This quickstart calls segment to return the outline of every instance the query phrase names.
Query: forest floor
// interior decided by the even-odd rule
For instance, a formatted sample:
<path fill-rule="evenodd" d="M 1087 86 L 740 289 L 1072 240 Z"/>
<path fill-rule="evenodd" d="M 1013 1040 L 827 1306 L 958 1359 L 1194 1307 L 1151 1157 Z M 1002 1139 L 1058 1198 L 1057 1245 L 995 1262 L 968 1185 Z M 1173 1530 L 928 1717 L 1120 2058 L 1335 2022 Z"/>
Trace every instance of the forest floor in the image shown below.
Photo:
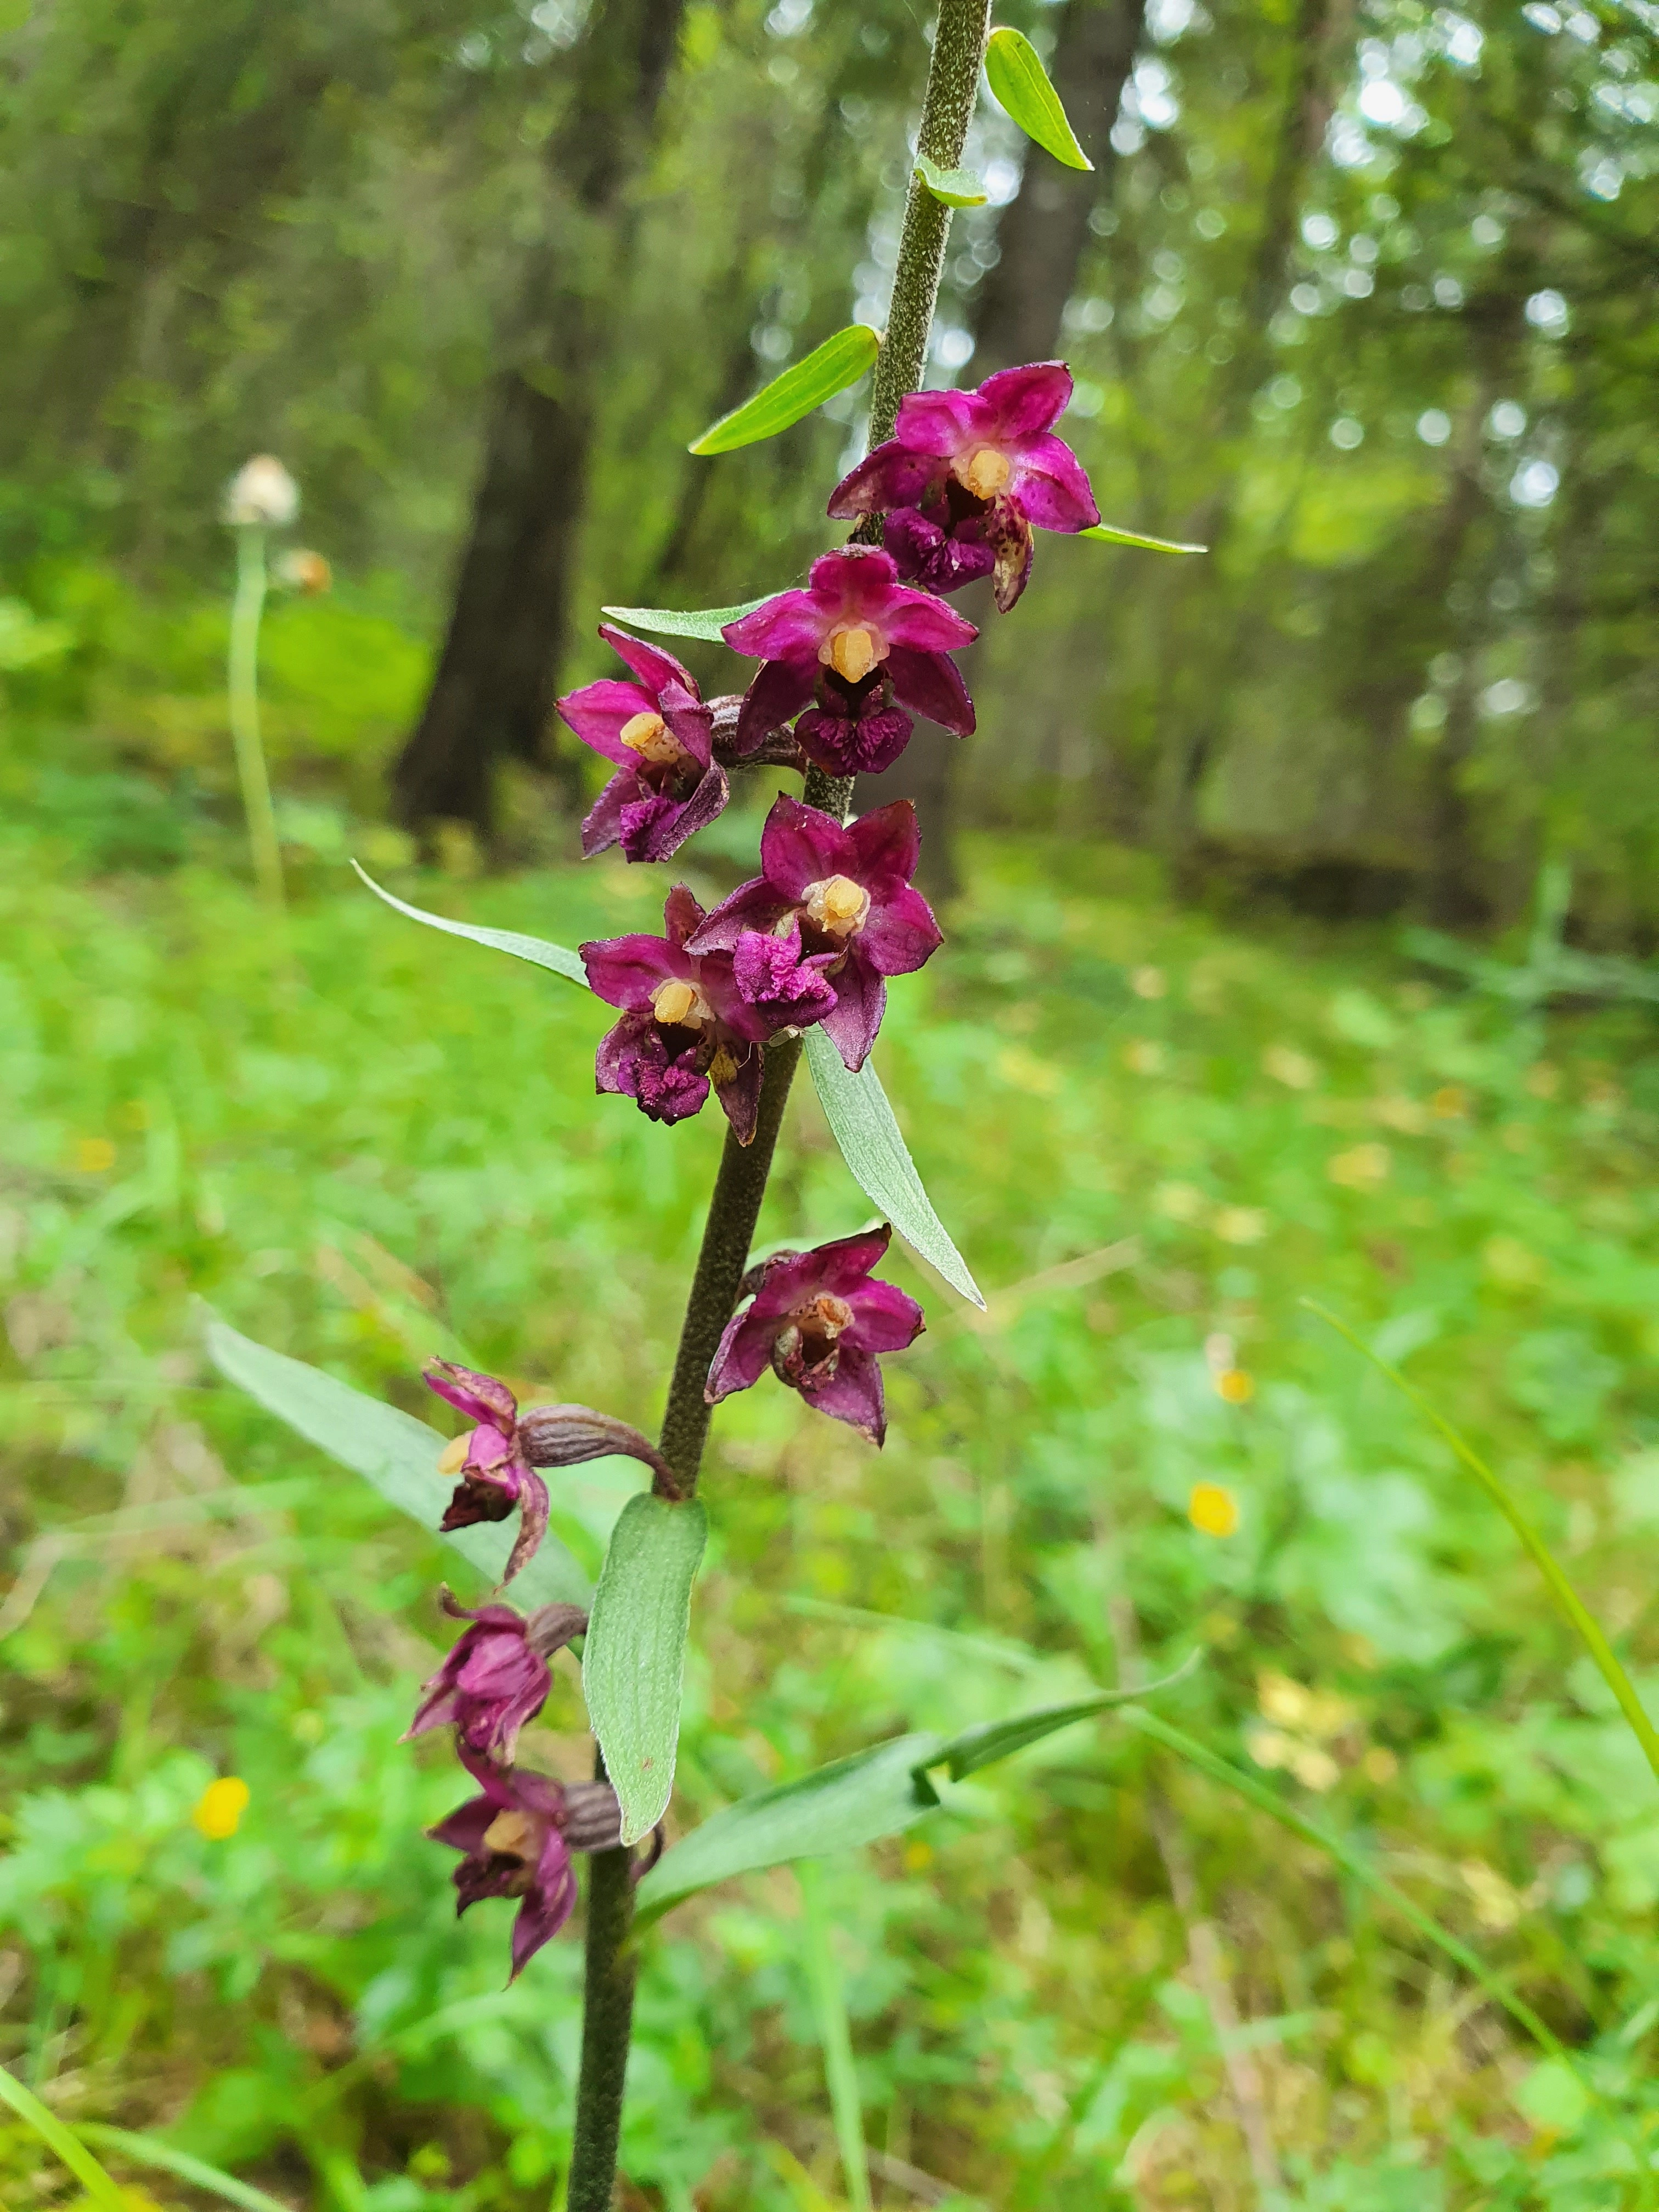
<path fill-rule="evenodd" d="M 905 1727 L 950 1728 L 1205 1652 L 1158 1711 L 1334 1832 L 1512 1981 L 1583 2066 L 1547 2057 L 1480 1989 L 1310 1843 L 1108 1716 L 975 1778 L 908 1836 L 823 1869 L 880 2204 L 1397 2212 L 1655 2203 L 1659 1795 L 1516 1543 L 1418 1413 L 1303 1303 L 1334 1309 L 1495 1458 L 1642 1679 L 1659 1661 L 1659 1034 L 1628 1012 L 1528 1019 L 1425 981 L 1380 933 L 1229 925 L 1162 903 L 1137 861 L 1081 848 L 985 845 L 933 966 L 897 987 L 878 1058 L 934 1201 L 991 1298 L 981 1317 L 896 1251 L 890 1272 L 927 1304 L 928 1334 L 888 1367 L 893 1431 L 881 1456 L 769 1382 L 721 1409 L 704 1486 L 714 1533 L 695 1611 L 677 1822 Z M 440 1548 L 214 1377 L 199 1349 L 204 1304 L 254 1336 L 421 1410 L 420 1361 L 438 1352 L 652 1425 L 722 1130 L 715 1113 L 667 1132 L 591 1087 L 602 1009 L 556 977 L 407 924 L 336 875 L 275 927 L 234 880 L 198 865 L 94 880 L 14 825 L 0 861 L 0 1506 L 10 1565 L 0 1630 L 0 2056 L 70 2119 L 154 2132 L 289 2201 L 348 2212 L 543 2212 L 567 2156 L 580 1946 L 567 1936 L 507 1990 L 505 1908 L 453 1918 L 448 1857 L 420 1833 L 464 1795 L 445 1747 L 398 1740 L 441 1644 Z M 843 2202 L 793 1873 L 708 1893 L 647 1939 L 623 2158 L 634 2211 L 775 2212 Z M 602 866 L 478 883 L 399 876 L 417 902 L 564 941 L 654 927 L 660 872 Z M 868 1218 L 807 1090 L 793 1101 L 761 1237 L 838 1235 Z M 21 2212 L 76 2194 L 26 2130 L 0 2127 L 0 2200 Z M 568 1667 L 526 1756 L 572 1776 L 586 1757 L 576 1676 Z M 234 1775 L 249 1793 L 234 1835 L 200 1832 L 204 1789 Z M 139 2204 L 210 2201 L 111 2152 Z"/>

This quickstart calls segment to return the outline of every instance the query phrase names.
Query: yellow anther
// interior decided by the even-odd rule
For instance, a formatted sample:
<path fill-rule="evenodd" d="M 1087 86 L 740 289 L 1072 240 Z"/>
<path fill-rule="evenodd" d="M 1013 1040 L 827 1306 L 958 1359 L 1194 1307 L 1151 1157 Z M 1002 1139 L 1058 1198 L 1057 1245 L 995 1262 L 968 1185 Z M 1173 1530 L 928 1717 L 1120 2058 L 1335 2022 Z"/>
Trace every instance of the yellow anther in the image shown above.
<path fill-rule="evenodd" d="M 523 1859 L 530 1858 L 537 1849 L 536 1825 L 529 1814 L 516 1808 L 507 1808 L 500 1812 L 484 1832 L 481 1843 L 487 1852 Z"/>
<path fill-rule="evenodd" d="M 466 1458 L 472 1432 L 469 1431 L 452 1440 L 447 1446 L 437 1462 L 437 1471 L 442 1475 L 448 1476 L 459 1473 Z"/>
<path fill-rule="evenodd" d="M 666 764 L 678 759 L 682 749 L 659 714 L 647 710 L 633 715 L 623 726 L 618 735 L 623 744 L 636 752 L 643 761 L 654 765 Z"/>
<path fill-rule="evenodd" d="M 738 1072 L 738 1063 L 727 1048 L 722 1046 L 715 1053 L 709 1065 L 708 1074 L 711 1083 L 718 1089 L 731 1082 Z"/>
<path fill-rule="evenodd" d="M 841 939 L 860 931 L 867 918 L 871 902 L 868 892 L 851 878 L 839 874 L 808 885 L 803 903 L 807 919 L 819 932 Z"/>
<path fill-rule="evenodd" d="M 1011 464 L 1006 455 L 994 447 L 981 446 L 957 465 L 956 474 L 967 490 L 976 498 L 989 500 L 1004 489 L 1011 475 Z"/>
<path fill-rule="evenodd" d="M 651 995 L 652 1012 L 657 1022 L 665 1026 L 699 1028 L 709 1012 L 707 1004 L 692 983 L 672 978 L 659 985 Z"/>
<path fill-rule="evenodd" d="M 849 683 L 861 682 L 887 653 L 886 642 L 878 634 L 862 625 L 850 625 L 835 630 L 820 647 L 819 659 Z"/>

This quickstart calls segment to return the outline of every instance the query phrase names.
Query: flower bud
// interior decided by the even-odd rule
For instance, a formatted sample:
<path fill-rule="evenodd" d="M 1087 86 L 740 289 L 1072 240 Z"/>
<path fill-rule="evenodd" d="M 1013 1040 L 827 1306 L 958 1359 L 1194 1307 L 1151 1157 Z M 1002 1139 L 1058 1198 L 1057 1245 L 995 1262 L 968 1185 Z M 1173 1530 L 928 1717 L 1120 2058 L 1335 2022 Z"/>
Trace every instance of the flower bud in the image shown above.
<path fill-rule="evenodd" d="M 270 455 L 258 455 L 244 465 L 228 485 L 224 505 L 224 520 L 233 526 L 285 527 L 295 520 L 301 501 L 297 484 L 279 460 Z"/>

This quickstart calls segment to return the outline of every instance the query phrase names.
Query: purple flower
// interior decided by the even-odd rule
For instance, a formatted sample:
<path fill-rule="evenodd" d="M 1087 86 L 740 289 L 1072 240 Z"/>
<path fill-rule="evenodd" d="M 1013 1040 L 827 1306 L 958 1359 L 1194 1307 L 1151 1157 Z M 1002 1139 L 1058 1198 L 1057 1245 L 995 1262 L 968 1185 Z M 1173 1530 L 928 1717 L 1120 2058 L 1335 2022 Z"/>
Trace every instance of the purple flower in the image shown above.
<path fill-rule="evenodd" d="M 896 801 L 842 827 L 829 814 L 781 795 L 769 813 L 761 840 L 762 875 L 735 890 L 700 927 L 691 942 L 694 951 L 732 949 L 739 989 L 751 996 L 750 978 L 760 970 L 760 954 L 821 969 L 820 982 L 833 992 L 833 1003 L 821 1024 L 851 1070 L 861 1067 L 877 1033 L 885 1006 L 885 976 L 919 969 L 943 940 L 932 909 L 910 882 L 919 854 L 915 808 L 907 800 Z"/>
<path fill-rule="evenodd" d="M 704 909 L 684 884 L 671 891 L 665 906 L 665 937 L 632 934 L 579 946 L 592 990 L 623 1014 L 598 1048 L 598 1089 L 632 1097 L 649 1118 L 671 1124 L 698 1112 L 713 1085 L 739 1143 L 753 1138 L 763 1072 L 760 1046 L 781 1024 L 743 996 L 729 952 L 694 956 L 686 943 L 705 918 Z"/>
<path fill-rule="evenodd" d="M 654 861 L 668 858 L 696 830 L 715 819 L 728 802 L 729 787 L 724 769 L 712 760 L 714 717 L 689 672 L 672 656 L 606 624 L 599 632 L 634 672 L 638 682 L 604 678 L 557 701 L 557 713 L 582 741 L 618 767 L 582 825 L 582 850 L 588 858 L 619 842 L 628 861 Z"/>
<path fill-rule="evenodd" d="M 803 707 L 794 733 L 805 758 L 836 775 L 876 772 L 892 764 L 908 743 L 913 726 L 907 707 L 962 736 L 974 730 L 973 708 L 949 652 L 976 636 L 975 628 L 928 594 L 899 585 L 895 561 L 878 548 L 849 547 L 824 555 L 812 563 L 807 589 L 789 591 L 726 627 L 722 634 L 732 648 L 764 662 L 744 698 L 737 735 L 738 755 L 750 754 Z"/>
<path fill-rule="evenodd" d="M 481 1757 L 498 1756 L 511 1760 L 520 1729 L 542 1708 L 550 1688 L 550 1654 L 586 1630 L 586 1614 L 578 1607 L 559 1603 L 541 1607 L 526 1619 L 509 1606 L 489 1604 L 471 1612 L 459 1606 L 446 1589 L 440 1601 L 448 1615 L 471 1623 L 452 1647 L 439 1671 L 423 1686 L 425 1693 L 404 1740 L 453 1724 L 461 1746 Z"/>
<path fill-rule="evenodd" d="M 1064 362 L 1048 362 L 1000 371 L 971 392 L 935 391 L 912 394 L 901 402 L 894 437 L 861 461 L 834 491 L 827 512 L 838 519 L 885 513 L 884 543 L 901 574 L 942 593 L 953 591 L 980 575 L 994 574 L 996 605 L 1006 613 L 1024 589 L 1032 558 L 1031 526 L 1070 534 L 1099 523 L 1099 515 L 1086 475 L 1069 447 L 1051 431 L 1072 397 L 1073 380 Z"/>
<path fill-rule="evenodd" d="M 424 1376 L 428 1387 L 478 1425 L 451 1443 L 438 1462 L 441 1474 L 458 1473 L 460 1479 L 439 1526 L 445 1531 L 507 1518 L 516 1505 L 520 1510 L 520 1525 L 502 1581 L 509 1582 L 537 1549 L 546 1527 L 550 1505 L 546 1486 L 531 1463 L 521 1438 L 516 1397 L 503 1382 L 445 1360 L 428 1361 Z"/>
<path fill-rule="evenodd" d="M 462 1748 L 462 1762 L 481 1786 L 481 1792 L 428 1832 L 430 1838 L 465 1854 L 454 1874 L 458 1917 L 482 1899 L 501 1896 L 520 1900 L 513 1931 L 511 1978 L 514 1978 L 538 1949 L 560 1930 L 574 1906 L 576 1885 L 569 1852 L 613 1848 L 620 1838 L 620 1813 L 614 1790 L 606 1784 L 562 1785 L 550 1778 L 523 1770 L 501 1770 Z"/>
<path fill-rule="evenodd" d="M 757 1382 L 767 1366 L 820 1412 L 854 1425 L 879 1446 L 885 1432 L 884 1390 L 877 1354 L 905 1349 L 924 1328 L 922 1308 L 895 1285 L 874 1279 L 870 1272 L 887 1251 L 892 1231 L 885 1226 L 804 1252 L 778 1254 L 763 1262 L 748 1279 L 755 1295 L 727 1325 L 710 1370 L 704 1395 L 710 1405 Z"/>

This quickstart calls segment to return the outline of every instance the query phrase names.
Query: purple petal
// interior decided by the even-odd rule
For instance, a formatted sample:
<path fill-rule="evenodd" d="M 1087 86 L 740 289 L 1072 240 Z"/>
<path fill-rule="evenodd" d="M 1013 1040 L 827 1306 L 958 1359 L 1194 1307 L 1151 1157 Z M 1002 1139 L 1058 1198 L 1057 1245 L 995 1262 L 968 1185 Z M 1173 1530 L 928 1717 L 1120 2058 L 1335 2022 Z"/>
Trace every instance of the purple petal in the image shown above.
<path fill-rule="evenodd" d="M 920 834 L 915 807 L 908 799 L 900 799 L 857 817 L 840 836 L 834 866 L 820 870 L 820 877 L 834 872 L 847 873 L 868 889 L 873 900 L 884 899 L 910 881 L 915 871 L 920 851 Z M 762 845 L 763 860 L 766 851 L 764 833 Z"/>
<path fill-rule="evenodd" d="M 636 803 L 647 792 L 635 768 L 623 768 L 608 782 L 581 824 L 581 845 L 584 857 L 592 857 L 618 842 L 621 836 L 621 816 L 624 806 Z"/>
<path fill-rule="evenodd" d="M 921 968 L 942 943 L 942 934 L 930 907 L 921 893 L 907 884 L 878 904 L 873 899 L 870 915 L 856 941 L 856 954 L 881 975 L 908 974 Z"/>
<path fill-rule="evenodd" d="M 990 572 L 994 556 L 977 521 L 962 524 L 949 532 L 912 507 L 890 512 L 884 523 L 884 544 L 893 555 L 902 575 L 936 594 L 957 591 Z"/>
<path fill-rule="evenodd" d="M 885 1225 L 824 1243 L 802 1257 L 812 1263 L 810 1278 L 811 1289 L 821 1289 L 840 1297 L 848 1297 L 880 1262 L 890 1247 L 892 1232 L 890 1225 Z M 805 1285 L 798 1285 L 797 1301 Z"/>
<path fill-rule="evenodd" d="M 1070 447 L 1056 436 L 1044 436 L 1032 441 L 1017 458 L 1005 496 L 1017 502 L 1031 525 L 1068 534 L 1097 525 L 1100 516 L 1086 473 Z"/>
<path fill-rule="evenodd" d="M 669 1125 L 695 1115 L 708 1099 L 708 1079 L 696 1069 L 696 1049 L 694 1044 L 671 1059 L 654 1020 L 647 1013 L 627 1013 L 600 1042 L 596 1056 L 596 1084 L 599 1091 L 633 1097 L 648 1117 Z"/>
<path fill-rule="evenodd" d="M 959 737 L 971 734 L 975 726 L 974 709 L 956 664 L 939 653 L 915 652 L 896 645 L 890 653 L 885 667 L 897 696 L 906 706 Z"/>
<path fill-rule="evenodd" d="M 775 1025 L 803 1027 L 823 1018 L 836 1003 L 837 991 L 823 972 L 836 954 L 816 954 L 802 959 L 799 921 L 793 921 L 787 937 L 750 930 L 740 936 L 733 957 L 733 977 L 744 1000 L 764 1012 Z"/>
<path fill-rule="evenodd" d="M 864 714 L 856 720 L 814 708 L 800 715 L 795 732 L 807 759 L 834 775 L 878 774 L 900 757 L 908 742 L 915 725 L 902 708 L 896 706 Z"/>
<path fill-rule="evenodd" d="M 705 918 L 705 911 L 689 886 L 683 884 L 672 887 L 665 902 L 664 916 L 668 939 L 676 948 L 682 948 Z"/>
<path fill-rule="evenodd" d="M 623 806 L 619 817 L 620 842 L 625 859 L 631 863 L 650 862 L 664 856 L 652 848 L 654 843 L 666 843 L 673 850 L 672 832 L 684 809 L 678 801 L 662 794 L 647 791 Z"/>
<path fill-rule="evenodd" d="M 497 1379 L 448 1361 L 435 1358 L 428 1362 L 423 1377 L 427 1386 L 471 1420 L 510 1433 L 517 1419 L 517 1400 L 507 1385 Z"/>
<path fill-rule="evenodd" d="M 931 594 L 904 586 L 896 586 L 880 619 L 891 647 L 940 653 L 957 649 L 973 641 L 979 633 L 975 626 Z"/>
<path fill-rule="evenodd" d="M 672 686 L 689 694 L 693 701 L 701 700 L 696 681 L 680 662 L 666 651 L 636 639 L 610 623 L 600 624 L 598 635 L 615 650 L 651 693 L 653 705 L 659 702 L 659 695 Z"/>
<path fill-rule="evenodd" d="M 822 1018 L 822 1026 L 850 1071 L 856 1073 L 861 1068 L 876 1038 L 885 1006 L 886 992 L 884 979 L 872 965 L 851 955 L 835 981 L 835 1003 Z"/>
<path fill-rule="evenodd" d="M 575 1876 L 564 1841 L 554 1830 L 544 1853 L 535 1887 L 524 1896 L 514 1923 L 511 1948 L 511 1980 L 515 1978 L 536 1952 L 561 1930 L 574 1908 L 577 1889 Z"/>
<path fill-rule="evenodd" d="M 809 570 L 809 593 L 819 617 L 819 640 L 832 623 L 863 617 L 877 621 L 897 586 L 896 568 L 890 556 L 878 548 L 847 546 L 817 556 Z"/>
<path fill-rule="evenodd" d="M 762 659 L 804 660 L 813 664 L 827 624 L 812 592 L 797 589 L 785 592 L 723 629 L 723 640 L 739 653 Z"/>
<path fill-rule="evenodd" d="M 641 713 L 657 712 L 656 696 L 632 682 L 605 678 L 556 702 L 556 711 L 583 743 L 618 765 L 637 769 L 640 757 L 621 742 L 620 732 L 629 720 Z"/>
<path fill-rule="evenodd" d="M 781 793 L 771 808 L 761 835 L 760 854 L 764 878 L 787 901 L 800 900 L 810 885 L 838 873 L 855 874 L 860 848 L 832 816 Z"/>
<path fill-rule="evenodd" d="M 811 657 L 769 659 L 762 665 L 744 698 L 732 747 L 738 760 L 757 749 L 810 700 L 813 694 L 817 667 L 815 643 Z"/>
<path fill-rule="evenodd" d="M 483 1835 L 503 1808 L 486 1794 L 469 1801 L 427 1832 L 428 1838 L 470 1855 L 480 1848 Z"/>
<path fill-rule="evenodd" d="M 608 1003 L 634 1012 L 648 1011 L 653 993 L 663 981 L 695 979 L 696 964 L 679 946 L 662 938 L 636 933 L 610 940 L 590 941 L 578 946 L 592 991 Z"/>
<path fill-rule="evenodd" d="M 776 1332 L 777 1316 L 757 1315 L 753 1305 L 728 1322 L 710 1368 L 704 1395 L 707 1403 L 714 1404 L 736 1392 L 753 1386 L 769 1369 L 771 1343 Z"/>
<path fill-rule="evenodd" d="M 712 759 L 714 715 L 695 694 L 677 684 L 670 684 L 660 696 L 657 705 L 668 729 L 683 750 L 706 769 Z"/>
<path fill-rule="evenodd" d="M 854 468 L 832 493 L 827 510 L 830 518 L 842 520 L 862 514 L 914 506 L 941 469 L 939 457 L 913 450 L 897 439 L 876 448 Z"/>
<path fill-rule="evenodd" d="M 870 1279 L 847 1294 L 855 1317 L 841 1338 L 842 1349 L 872 1353 L 905 1350 L 924 1330 L 925 1322 L 921 1305 L 893 1284 Z"/>
<path fill-rule="evenodd" d="M 687 950 L 698 956 L 716 950 L 732 950 L 744 930 L 769 929 L 792 902 L 764 874 L 743 884 L 714 908 L 688 944 Z"/>
<path fill-rule="evenodd" d="M 994 573 L 994 598 L 1000 612 L 1009 612 L 1023 594 L 1030 577 L 1033 557 L 1033 538 L 1022 509 L 1012 501 L 999 501 L 995 520 L 996 560 Z"/>
<path fill-rule="evenodd" d="M 1053 362 L 1012 368 L 992 374 L 977 389 L 990 441 L 1005 447 L 1048 431 L 1070 403 L 1073 389 L 1072 375 L 1065 362 Z"/>
<path fill-rule="evenodd" d="M 879 1364 L 872 1355 L 845 1347 L 845 1339 L 833 1375 L 822 1382 L 799 1389 L 804 1400 L 819 1412 L 856 1427 L 879 1447 L 885 1439 L 884 1396 Z"/>
<path fill-rule="evenodd" d="M 550 1499 L 546 1485 L 538 1474 L 526 1471 L 520 1495 L 519 1529 L 501 1578 L 502 1587 L 510 1583 L 534 1555 L 546 1531 L 550 1515 Z"/>
<path fill-rule="evenodd" d="M 625 807 L 623 811 L 623 843 L 629 860 L 654 862 L 668 859 L 693 835 L 717 817 L 728 802 L 731 789 L 724 770 L 717 766 L 708 766 L 690 796 L 683 801 L 662 799 L 653 799 L 649 820 Z"/>
<path fill-rule="evenodd" d="M 896 443 L 915 452 L 947 459 L 955 455 L 967 443 L 984 437 L 976 393 L 954 391 L 938 391 L 909 394 L 901 403 L 896 425 Z"/>
<path fill-rule="evenodd" d="M 759 1098 L 763 1075 L 763 1053 L 758 1046 L 750 1046 L 732 1077 L 717 1086 L 717 1097 L 740 1146 L 751 1143 L 756 1131 Z"/>

